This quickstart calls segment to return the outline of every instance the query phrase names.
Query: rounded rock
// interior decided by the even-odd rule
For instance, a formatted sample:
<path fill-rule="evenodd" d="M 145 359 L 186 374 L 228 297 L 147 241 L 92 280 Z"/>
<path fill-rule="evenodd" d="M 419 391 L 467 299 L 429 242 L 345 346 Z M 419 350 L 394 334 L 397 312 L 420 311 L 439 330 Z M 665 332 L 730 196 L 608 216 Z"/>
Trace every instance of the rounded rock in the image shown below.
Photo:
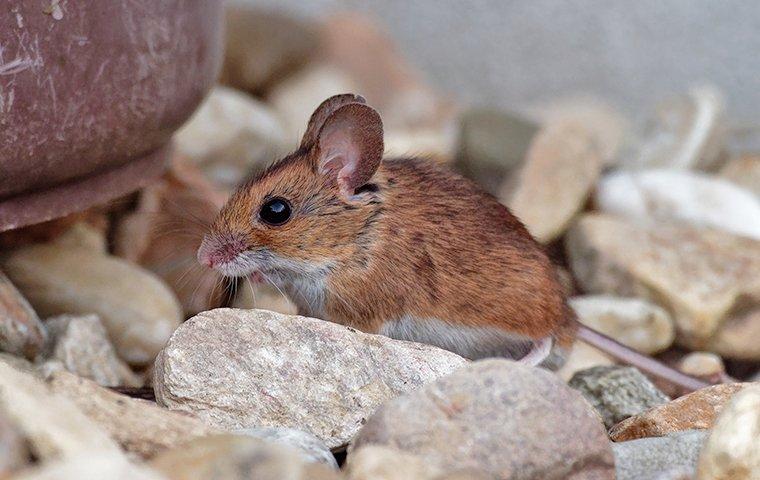
<path fill-rule="evenodd" d="M 677 222 L 692 225 L 696 227 L 720 229 L 733 234 L 760 240 L 760 199 L 748 191 L 725 180 L 702 173 L 663 169 L 655 169 L 634 172 L 620 171 L 604 176 L 597 186 L 595 202 L 599 211 L 646 224 Z"/>
<path fill-rule="evenodd" d="M 272 159 L 285 152 L 285 136 L 282 124 L 272 110 L 265 104 L 242 92 L 217 85 L 185 125 L 177 132 L 176 139 L 177 150 L 183 155 L 189 158 L 219 184 L 233 189 L 255 170 L 264 168 Z"/>
<path fill-rule="evenodd" d="M 583 208 L 600 174 L 602 167 L 602 155 L 592 131 L 580 121 L 562 121 L 545 126 L 533 139 L 522 167 L 502 185 L 498 197 L 521 220 L 536 239 L 545 244 L 559 237 L 571 224 L 573 219 Z"/>
<path fill-rule="evenodd" d="M 760 384 L 755 384 L 736 395 L 721 413 L 716 422 L 701 454 L 699 462 L 697 479 L 702 480 L 756 480 L 760 478 Z"/>
<path fill-rule="evenodd" d="M 675 337 L 675 328 L 674 323 L 669 313 L 660 307 L 648 301 L 642 299 L 618 297 L 609 295 L 588 295 L 571 298 L 570 305 L 576 313 L 580 322 L 642 353 L 651 354 L 657 353 L 670 347 Z"/>
<path fill-rule="evenodd" d="M 725 366 L 721 357 L 711 352 L 691 352 L 678 361 L 678 369 L 684 373 L 701 378 L 716 379 L 720 379 L 726 373 Z"/>
<path fill-rule="evenodd" d="M 385 336 L 366 334 L 345 326 L 312 318 L 285 315 L 262 310 L 215 309 L 195 316 L 178 328 L 156 360 L 154 382 L 157 402 L 166 408 L 192 413 L 210 424 L 229 431 L 258 427 L 296 428 L 316 435 L 331 449 L 348 443 L 364 422 L 383 402 L 454 371 L 468 362 L 460 356 L 433 346 L 391 339 Z"/>
<path fill-rule="evenodd" d="M 615 475 L 610 443 L 598 416 L 578 392 L 574 391 L 548 371 L 501 359 L 490 359 L 475 362 L 416 391 L 387 402 L 366 423 L 353 442 L 352 451 L 370 444 L 384 445 L 422 457 L 425 461 L 447 470 L 474 468 L 483 470 L 500 479 L 613 479 Z"/>
<path fill-rule="evenodd" d="M 180 306 L 175 296 L 164 283 L 152 274 L 132 264 L 110 256 L 80 248 L 73 248 L 52 244 L 44 244 L 23 248 L 15 251 L 2 260 L 2 265 L 8 275 L 42 317 L 64 314 L 97 314 L 102 321 L 120 357 L 132 365 L 146 365 L 153 360 L 182 319 Z"/>

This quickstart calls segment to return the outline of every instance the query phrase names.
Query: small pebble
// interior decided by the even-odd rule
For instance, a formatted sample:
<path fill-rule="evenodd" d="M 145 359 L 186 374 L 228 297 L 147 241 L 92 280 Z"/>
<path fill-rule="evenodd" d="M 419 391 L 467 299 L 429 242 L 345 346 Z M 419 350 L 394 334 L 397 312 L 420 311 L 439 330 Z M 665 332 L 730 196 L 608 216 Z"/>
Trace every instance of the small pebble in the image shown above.
<path fill-rule="evenodd" d="M 725 373 L 725 367 L 723 361 L 720 356 L 710 352 L 691 352 L 682 358 L 678 364 L 678 369 L 684 373 L 700 378 L 713 379 L 720 379 Z"/>

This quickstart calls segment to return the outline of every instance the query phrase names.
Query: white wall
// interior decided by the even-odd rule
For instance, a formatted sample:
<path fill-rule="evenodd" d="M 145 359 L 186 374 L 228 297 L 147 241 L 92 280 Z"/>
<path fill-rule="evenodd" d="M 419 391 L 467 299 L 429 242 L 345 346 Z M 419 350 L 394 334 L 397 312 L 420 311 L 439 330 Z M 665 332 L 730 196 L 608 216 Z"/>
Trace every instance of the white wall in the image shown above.
<path fill-rule="evenodd" d="M 495 102 L 508 108 L 518 108 L 548 97 L 576 92 L 592 92 L 603 96 L 632 111 L 651 105 L 654 101 L 696 83 L 711 82 L 723 89 L 729 101 L 729 117 L 739 123 L 760 124 L 760 20 L 760 0 L 359 0 L 236 0 L 289 8 L 310 15 L 319 15 L 339 8 L 354 8 L 376 15 L 398 39 L 403 49 L 426 73 L 432 82 L 471 103 Z"/>

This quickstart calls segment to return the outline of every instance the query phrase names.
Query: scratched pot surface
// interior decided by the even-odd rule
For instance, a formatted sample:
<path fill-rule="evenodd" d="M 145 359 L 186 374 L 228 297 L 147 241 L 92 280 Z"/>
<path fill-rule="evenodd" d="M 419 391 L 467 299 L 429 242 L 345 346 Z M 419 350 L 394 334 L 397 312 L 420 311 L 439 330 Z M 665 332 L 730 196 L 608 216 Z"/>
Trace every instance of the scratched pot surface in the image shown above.
<path fill-rule="evenodd" d="M 0 203 L 20 194 L 26 195 L 114 170 L 145 156 L 166 144 L 173 132 L 193 111 L 213 82 L 221 60 L 222 5 L 217 0 L 122 0 L 107 2 L 87 2 L 86 6 L 74 1 L 42 2 L 35 0 L 21 0 L 14 3 L 0 19 Z"/>

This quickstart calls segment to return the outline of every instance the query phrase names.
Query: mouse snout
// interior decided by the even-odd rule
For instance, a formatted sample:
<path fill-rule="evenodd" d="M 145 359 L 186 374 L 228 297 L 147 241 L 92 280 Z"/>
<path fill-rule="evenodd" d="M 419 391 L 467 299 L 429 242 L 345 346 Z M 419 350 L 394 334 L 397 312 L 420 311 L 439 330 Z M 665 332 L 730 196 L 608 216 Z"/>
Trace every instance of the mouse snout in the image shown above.
<path fill-rule="evenodd" d="M 244 246 L 242 242 L 237 240 L 227 241 L 223 241 L 213 237 L 205 236 L 197 252 L 197 258 L 200 263 L 210 268 L 214 268 L 232 261 L 244 250 Z"/>
<path fill-rule="evenodd" d="M 198 250 L 197 257 L 199 263 L 208 267 L 213 268 L 215 264 L 210 251 L 208 249 L 204 249 L 202 245 Z"/>

